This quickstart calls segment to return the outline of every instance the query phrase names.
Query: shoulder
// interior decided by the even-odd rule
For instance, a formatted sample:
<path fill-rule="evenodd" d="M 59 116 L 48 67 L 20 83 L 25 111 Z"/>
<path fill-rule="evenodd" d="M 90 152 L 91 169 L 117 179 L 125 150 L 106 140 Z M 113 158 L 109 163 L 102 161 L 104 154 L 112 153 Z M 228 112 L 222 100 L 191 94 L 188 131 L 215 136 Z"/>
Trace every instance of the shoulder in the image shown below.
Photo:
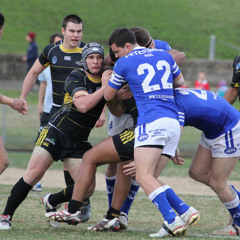
<path fill-rule="evenodd" d="M 170 45 L 168 45 L 170 44 L 166 42 L 161 40 L 154 40 L 155 44 L 155 47 L 158 49 L 162 49 L 166 51 L 171 50 L 172 49 Z"/>

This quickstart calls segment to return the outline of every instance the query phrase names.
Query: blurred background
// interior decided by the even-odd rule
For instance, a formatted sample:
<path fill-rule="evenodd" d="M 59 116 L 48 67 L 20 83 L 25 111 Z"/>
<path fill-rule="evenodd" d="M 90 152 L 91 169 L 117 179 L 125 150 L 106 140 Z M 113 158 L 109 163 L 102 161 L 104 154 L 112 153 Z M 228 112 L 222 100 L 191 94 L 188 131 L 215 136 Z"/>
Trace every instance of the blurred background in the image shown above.
<path fill-rule="evenodd" d="M 0 43 L 0 92 L 11 97 L 19 97 L 23 80 L 26 74 L 26 63 L 21 59 L 26 53 L 28 45 L 25 38 L 26 34 L 32 31 L 36 33 L 36 40 L 40 53 L 44 46 L 48 44 L 49 36 L 53 33 L 61 31 L 62 20 L 68 14 L 78 14 L 84 20 L 83 42 L 97 42 L 103 44 L 106 55 L 109 51 L 108 39 L 112 31 L 117 27 L 129 27 L 140 26 L 146 28 L 151 34 L 154 39 L 158 39 L 168 42 L 172 48 L 186 53 L 186 62 L 180 67 L 185 78 L 187 87 L 193 87 L 198 77 L 199 72 L 204 72 L 212 91 L 217 92 L 220 82 L 224 81 L 227 85 L 231 82 L 232 70 L 232 61 L 238 53 L 240 48 L 239 39 L 239 16 L 240 2 L 236 0 L 200 0 L 148 0 L 100 0 L 70 0 L 66 1 L 60 0 L 43 0 L 39 1 L 35 0 L 0 0 L 0 11 L 5 15 L 5 24 L 4 33 Z M 10 108 L 0 105 L 0 133 L 5 141 L 5 145 L 8 150 L 31 151 L 37 134 L 39 123 L 37 108 L 38 89 L 34 88 L 28 98 L 29 108 L 29 116 L 21 116 Z M 184 156 L 191 156 L 199 143 L 201 132 L 188 126 L 184 131 L 180 144 L 180 148 Z M 94 144 L 107 137 L 107 120 L 103 128 L 93 130 L 90 141 Z M 239 109 L 239 102 L 234 105 Z M 109 116 L 106 112 L 106 121 Z"/>

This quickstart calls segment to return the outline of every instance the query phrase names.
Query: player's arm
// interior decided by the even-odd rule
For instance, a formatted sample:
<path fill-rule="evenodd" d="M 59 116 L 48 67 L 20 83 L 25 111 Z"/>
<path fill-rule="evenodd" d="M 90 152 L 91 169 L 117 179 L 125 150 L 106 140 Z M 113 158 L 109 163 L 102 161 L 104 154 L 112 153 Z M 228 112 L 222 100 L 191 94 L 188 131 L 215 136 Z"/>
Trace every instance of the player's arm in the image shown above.
<path fill-rule="evenodd" d="M 39 60 L 37 59 L 31 69 L 30 69 L 23 82 L 22 89 L 20 97 L 25 103 L 27 109 L 27 106 L 26 99 L 29 93 L 33 87 L 36 81 L 37 77 L 46 67 L 40 64 Z"/>
<path fill-rule="evenodd" d="M 224 94 L 223 98 L 227 100 L 230 104 L 234 104 L 234 103 L 238 97 L 238 93 L 239 89 L 237 88 L 229 87 L 229 88 L 225 94 Z"/>
<path fill-rule="evenodd" d="M 184 78 L 181 72 L 173 81 L 173 88 L 175 88 L 182 87 L 184 84 Z"/>
<path fill-rule="evenodd" d="M 43 112 L 43 106 L 46 89 L 47 83 L 46 81 L 42 81 L 41 80 L 39 89 L 38 102 L 38 114 L 40 119 L 40 116 Z"/>
<path fill-rule="evenodd" d="M 94 107 L 101 101 L 103 97 L 104 89 L 102 86 L 101 88 L 94 92 L 95 93 L 90 94 L 86 91 L 78 91 L 74 94 L 73 98 L 73 102 L 74 104 L 81 113 L 85 113 L 92 109 Z"/>
<path fill-rule="evenodd" d="M 170 53 L 173 58 L 179 67 L 185 60 L 186 58 L 186 56 L 184 52 L 179 52 L 178 50 L 172 49 L 166 52 Z"/>
<path fill-rule="evenodd" d="M 18 111 L 20 113 L 27 115 L 26 109 L 24 105 L 25 105 L 23 100 L 17 98 L 13 98 L 5 96 L 0 94 L 0 104 L 4 104 L 9 106 L 13 109 Z"/>

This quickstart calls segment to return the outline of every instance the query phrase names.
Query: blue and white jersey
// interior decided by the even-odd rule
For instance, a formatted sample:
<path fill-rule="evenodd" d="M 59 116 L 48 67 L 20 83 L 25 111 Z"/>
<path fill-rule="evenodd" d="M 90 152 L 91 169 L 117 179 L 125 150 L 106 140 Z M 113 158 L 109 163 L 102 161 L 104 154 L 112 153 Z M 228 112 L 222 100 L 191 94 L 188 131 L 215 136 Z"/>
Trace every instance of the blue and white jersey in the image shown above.
<path fill-rule="evenodd" d="M 161 49 L 165 51 L 168 51 L 172 49 L 171 47 L 167 42 L 159 40 L 153 40 L 155 43 L 155 48 L 157 49 Z"/>
<path fill-rule="evenodd" d="M 180 125 L 185 126 L 192 126 L 204 132 L 205 136 L 209 139 L 213 139 L 230 130 L 239 122 L 240 118 L 240 112 L 236 108 L 231 105 L 224 99 L 220 96 L 210 91 L 205 90 L 187 89 L 178 89 L 174 90 L 174 94 L 177 107 L 179 114 L 179 119 Z"/>
<path fill-rule="evenodd" d="M 162 50 L 154 49 L 149 49 L 140 47 L 136 47 L 132 52 L 125 56 L 120 58 L 116 63 L 114 67 L 112 76 L 109 82 L 109 86 L 115 89 L 120 89 L 125 80 L 127 81 L 135 99 L 139 115 L 138 118 L 137 125 L 148 123 L 163 117 L 178 119 L 176 107 L 173 94 L 173 80 L 180 74 L 180 70 L 170 54 Z"/>

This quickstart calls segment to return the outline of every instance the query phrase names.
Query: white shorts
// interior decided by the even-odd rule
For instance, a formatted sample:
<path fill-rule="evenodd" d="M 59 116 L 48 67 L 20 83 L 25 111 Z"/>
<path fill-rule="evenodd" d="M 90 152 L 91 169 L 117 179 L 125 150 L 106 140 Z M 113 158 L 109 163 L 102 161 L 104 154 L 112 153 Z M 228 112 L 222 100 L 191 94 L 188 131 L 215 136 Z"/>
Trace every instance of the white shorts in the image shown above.
<path fill-rule="evenodd" d="M 165 154 L 172 156 L 175 156 L 175 151 L 177 147 L 179 141 L 180 135 L 180 128 L 179 121 L 175 119 L 169 118 L 160 118 L 150 123 L 141 125 L 136 127 L 135 132 L 135 141 L 134 148 L 141 146 L 154 145 L 158 146 L 162 145 L 163 149 L 162 153 Z"/>
<path fill-rule="evenodd" d="M 232 130 L 225 133 L 214 139 L 210 139 L 206 138 L 205 134 L 203 133 L 201 138 L 200 145 L 210 150 L 211 150 L 212 156 L 213 157 L 227 158 L 232 157 L 239 157 L 240 155 L 240 120 L 235 127 Z"/>
<path fill-rule="evenodd" d="M 110 113 L 109 117 L 108 126 L 108 134 L 109 136 L 113 136 L 120 133 L 125 129 L 128 128 L 133 127 L 133 119 L 131 115 L 129 114 L 123 114 L 119 117 L 116 116 Z"/>

